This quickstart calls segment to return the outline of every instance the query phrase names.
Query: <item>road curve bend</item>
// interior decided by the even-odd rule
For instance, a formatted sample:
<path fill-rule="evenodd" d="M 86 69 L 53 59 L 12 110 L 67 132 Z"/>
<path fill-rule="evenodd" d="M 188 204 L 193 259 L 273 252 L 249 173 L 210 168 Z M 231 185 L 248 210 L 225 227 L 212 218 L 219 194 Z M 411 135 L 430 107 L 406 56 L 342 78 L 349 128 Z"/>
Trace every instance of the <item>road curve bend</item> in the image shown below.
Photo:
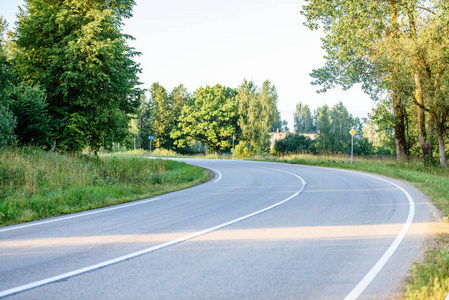
<path fill-rule="evenodd" d="M 383 177 L 349 171 L 297 165 L 259 162 L 186 159 L 188 163 L 208 168 L 217 175 L 207 183 L 185 190 L 113 207 L 19 225 L 0 228 L 0 298 L 15 299 L 315 299 L 388 299 L 394 296 L 421 249 L 426 234 L 431 230 L 433 208 L 416 189 L 407 184 Z"/>

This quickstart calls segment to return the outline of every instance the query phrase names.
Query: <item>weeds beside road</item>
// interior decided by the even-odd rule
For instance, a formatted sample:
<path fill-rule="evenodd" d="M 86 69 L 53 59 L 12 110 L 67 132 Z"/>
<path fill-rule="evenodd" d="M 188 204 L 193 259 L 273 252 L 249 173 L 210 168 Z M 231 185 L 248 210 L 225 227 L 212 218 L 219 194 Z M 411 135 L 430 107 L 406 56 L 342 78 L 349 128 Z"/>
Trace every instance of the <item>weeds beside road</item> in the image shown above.
<path fill-rule="evenodd" d="M 209 178 L 209 173 L 201 168 L 174 161 L 153 159 L 149 159 L 127 155 L 98 157 L 82 154 L 70 155 L 47 152 L 34 148 L 23 148 L 19 149 L 0 149 L 0 226 L 7 225 L 92 209 L 145 198 L 189 187 L 201 183 Z"/>

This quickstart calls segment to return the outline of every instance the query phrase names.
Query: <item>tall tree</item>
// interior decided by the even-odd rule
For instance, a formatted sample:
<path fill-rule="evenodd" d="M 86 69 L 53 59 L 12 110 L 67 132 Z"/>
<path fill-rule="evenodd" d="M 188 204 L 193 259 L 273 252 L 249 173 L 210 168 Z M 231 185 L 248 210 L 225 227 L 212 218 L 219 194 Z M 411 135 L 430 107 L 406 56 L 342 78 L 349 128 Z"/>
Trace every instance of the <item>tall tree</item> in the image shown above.
<path fill-rule="evenodd" d="M 259 117 L 262 109 L 261 104 L 257 96 L 257 86 L 251 81 L 244 80 L 238 89 L 236 97 L 236 101 L 238 106 L 238 110 L 239 116 L 238 121 L 238 125 L 241 132 L 239 139 L 247 142 L 253 150 L 260 152 L 265 144 L 261 144 L 263 132 L 261 121 Z"/>
<path fill-rule="evenodd" d="M 150 149 L 149 137 L 152 136 L 154 137 L 153 127 L 153 121 L 154 119 L 153 114 L 154 110 L 153 109 L 152 102 L 146 98 L 145 94 L 142 94 L 140 101 L 141 103 L 138 109 L 137 114 L 137 123 L 138 131 L 139 147 L 142 147 L 144 149 Z"/>
<path fill-rule="evenodd" d="M 418 54 L 419 56 L 416 60 L 418 64 L 416 72 L 420 74 L 420 84 L 422 96 L 426 101 L 416 101 L 422 119 L 427 113 L 431 122 L 430 127 L 431 129 L 435 128 L 438 142 L 438 147 L 440 166 L 447 168 L 447 161 L 445 147 L 445 138 L 448 128 L 447 124 L 449 120 L 449 49 L 449 30 L 447 26 L 449 22 L 449 6 L 446 1 L 435 1 L 435 14 L 430 14 L 426 16 L 421 16 L 420 24 L 425 24 L 420 30 L 415 42 L 418 46 Z M 417 46 L 413 45 L 415 49 Z M 418 125 L 418 128 L 422 127 Z"/>
<path fill-rule="evenodd" d="M 217 155 L 225 148 L 231 146 L 230 140 L 237 131 L 237 125 L 238 111 L 235 99 L 236 91 L 233 89 L 219 85 L 213 87 L 207 86 L 205 88 L 201 87 L 193 94 L 192 101 L 182 109 L 182 111 L 177 128 L 172 131 L 171 135 L 176 141 L 177 146 L 182 148 L 186 146 L 187 138 L 188 137 L 201 142 L 212 148 Z"/>
<path fill-rule="evenodd" d="M 166 89 L 158 83 L 154 83 L 151 87 L 150 92 L 151 97 L 150 99 L 152 110 L 152 132 L 154 133 L 155 143 L 155 147 L 173 150 L 178 150 L 174 140 L 170 135 L 171 131 L 177 126 L 179 117 L 182 109 L 189 99 L 189 94 L 182 84 L 174 88 L 172 92 L 168 94 Z"/>
<path fill-rule="evenodd" d="M 191 97 L 184 85 L 180 84 L 181 85 L 176 86 L 169 95 L 168 98 L 171 114 L 171 126 L 169 130 L 169 134 L 178 126 L 183 107 L 189 104 L 189 101 L 191 101 Z M 171 149 L 176 151 L 180 153 L 183 153 L 190 150 L 183 148 L 178 148 L 175 142 L 172 138 Z"/>
<path fill-rule="evenodd" d="M 259 153 L 266 150 L 269 145 L 269 130 L 278 123 L 279 117 L 279 113 L 277 107 L 277 93 L 275 88 L 268 80 L 263 83 L 262 87 L 259 88 L 251 81 L 244 80 L 242 84 L 238 89 L 236 99 L 238 107 L 239 117 L 238 124 L 241 131 L 241 139 L 249 144 L 253 150 Z"/>
<path fill-rule="evenodd" d="M 277 107 L 278 96 L 276 88 L 269 80 L 265 80 L 262 85 L 259 89 L 257 93 L 257 97 L 260 102 L 261 108 L 260 118 L 263 128 L 263 132 L 267 134 L 261 139 L 266 139 L 269 131 L 280 119 L 280 114 Z M 281 122 L 283 125 L 285 123 Z"/>
<path fill-rule="evenodd" d="M 171 149 L 173 142 L 170 137 L 170 132 L 172 124 L 172 113 L 170 109 L 170 105 L 168 101 L 168 95 L 166 89 L 158 83 L 153 83 L 151 87 L 150 92 L 151 97 L 150 100 L 152 105 L 153 115 L 152 130 L 154 133 L 154 146 L 158 148 Z"/>
<path fill-rule="evenodd" d="M 323 84 L 322 92 L 339 84 L 345 89 L 349 89 L 354 84 L 360 82 L 364 90 L 376 100 L 383 91 L 388 91 L 387 95 L 393 100 L 393 106 L 396 118 L 395 128 L 397 156 L 399 160 L 406 160 L 408 156 L 406 146 L 405 133 L 405 125 L 403 113 L 404 109 L 404 95 L 410 95 L 402 87 L 410 85 L 403 85 L 404 74 L 400 68 L 399 54 L 404 53 L 400 43 L 399 18 L 399 5 L 402 1 L 383 0 L 379 1 L 361 1 L 343 0 L 335 1 L 313 0 L 305 0 L 308 4 L 304 6 L 302 12 L 307 18 L 306 25 L 312 29 L 318 29 L 321 24 L 326 35 L 323 41 L 323 48 L 327 51 L 325 67 L 313 71 L 312 76 L 316 79 L 315 84 Z M 410 82 L 410 77 L 406 75 L 407 83 Z"/>
<path fill-rule="evenodd" d="M 0 147 L 15 144 L 16 140 L 16 136 L 14 132 L 16 128 L 17 122 L 16 118 L 11 110 L 7 101 L 9 97 L 10 91 L 13 85 L 12 67 L 7 58 L 6 47 L 6 34 L 8 25 L 6 21 L 3 17 L 0 17 Z"/>
<path fill-rule="evenodd" d="M 317 148 L 322 152 L 328 151 L 332 151 L 332 144 L 333 140 L 332 133 L 332 120 L 330 116 L 329 108 L 326 104 L 318 109 L 318 114 L 316 122 L 317 134 L 318 134 L 317 139 Z"/>
<path fill-rule="evenodd" d="M 333 142 L 332 149 L 333 151 L 341 153 L 349 153 L 351 142 L 351 138 L 349 132 L 352 129 L 359 129 L 357 128 L 352 128 L 355 124 L 352 115 L 350 115 L 346 108 L 341 101 L 333 106 L 330 111 L 330 115 L 332 122 L 331 137 Z"/>
<path fill-rule="evenodd" d="M 312 114 L 308 105 L 304 105 L 300 102 L 296 104 L 296 109 L 294 113 L 294 128 L 297 133 L 313 133 L 314 131 L 313 121 Z"/>
<path fill-rule="evenodd" d="M 137 75 L 140 71 L 139 66 L 133 61 L 133 57 L 139 54 L 126 44 L 126 40 L 131 37 L 121 32 L 122 20 L 131 16 L 131 9 L 134 4 L 134 0 L 81 0 L 77 1 L 65 0 L 56 1 L 50 0 L 25 0 L 25 6 L 20 12 L 14 39 L 17 46 L 17 52 L 14 58 L 14 64 L 20 80 L 44 87 L 47 92 L 48 112 L 52 118 L 50 135 L 57 148 L 69 151 L 78 151 L 88 146 L 97 151 L 102 145 L 108 146 L 115 142 L 120 142 L 127 137 L 129 120 L 139 105 L 139 97 L 141 90 L 136 86 L 139 84 Z"/>

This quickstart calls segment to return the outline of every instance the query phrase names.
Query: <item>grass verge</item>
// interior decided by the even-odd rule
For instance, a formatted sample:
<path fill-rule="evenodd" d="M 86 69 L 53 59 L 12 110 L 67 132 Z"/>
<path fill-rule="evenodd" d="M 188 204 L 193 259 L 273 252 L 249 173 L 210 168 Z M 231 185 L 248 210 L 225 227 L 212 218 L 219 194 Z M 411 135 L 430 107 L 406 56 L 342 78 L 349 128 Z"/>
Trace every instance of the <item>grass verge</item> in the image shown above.
<path fill-rule="evenodd" d="M 438 236 L 434 247 L 426 252 L 425 262 L 414 264 L 409 278 L 405 284 L 403 298 L 408 300 L 415 299 L 423 300 L 434 299 L 439 299 L 444 300 L 449 292 L 449 232 L 447 224 L 449 213 L 449 170 L 433 166 L 426 166 L 417 161 L 413 161 L 403 164 L 397 164 L 394 160 L 385 158 L 377 159 L 369 159 L 355 158 L 353 165 L 349 156 L 327 156 L 309 155 L 305 154 L 303 155 L 294 155 L 277 158 L 271 157 L 258 157 L 259 160 L 328 167 L 347 169 L 366 172 L 373 173 L 407 181 L 413 184 L 425 194 L 430 197 L 437 208 L 446 216 L 443 221 L 446 229 L 441 232 Z"/>
<path fill-rule="evenodd" d="M 150 159 L 128 155 L 97 157 L 86 155 L 64 155 L 56 153 L 46 152 L 33 148 L 22 148 L 20 149 L 0 149 L 0 226 L 24 222 L 127 202 L 145 198 L 193 186 L 207 180 L 210 176 L 208 172 L 200 168 L 183 163 L 168 160 Z"/>

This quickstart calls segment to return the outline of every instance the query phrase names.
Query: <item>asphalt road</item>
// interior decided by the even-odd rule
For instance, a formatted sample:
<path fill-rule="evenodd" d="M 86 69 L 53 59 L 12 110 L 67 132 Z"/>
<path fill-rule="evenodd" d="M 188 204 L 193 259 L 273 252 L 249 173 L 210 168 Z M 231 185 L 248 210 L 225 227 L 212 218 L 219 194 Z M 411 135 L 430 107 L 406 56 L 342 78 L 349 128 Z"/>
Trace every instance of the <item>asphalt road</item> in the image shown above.
<path fill-rule="evenodd" d="M 431 228 L 432 208 L 412 186 L 392 180 L 349 171 L 285 164 L 236 161 L 189 160 L 190 163 L 206 167 L 215 173 L 215 178 L 207 183 L 189 189 L 123 205 L 14 226 L 0 228 L 0 298 L 15 299 L 355 299 L 390 299 L 401 285 L 412 263 L 420 252 L 425 235 Z"/>

